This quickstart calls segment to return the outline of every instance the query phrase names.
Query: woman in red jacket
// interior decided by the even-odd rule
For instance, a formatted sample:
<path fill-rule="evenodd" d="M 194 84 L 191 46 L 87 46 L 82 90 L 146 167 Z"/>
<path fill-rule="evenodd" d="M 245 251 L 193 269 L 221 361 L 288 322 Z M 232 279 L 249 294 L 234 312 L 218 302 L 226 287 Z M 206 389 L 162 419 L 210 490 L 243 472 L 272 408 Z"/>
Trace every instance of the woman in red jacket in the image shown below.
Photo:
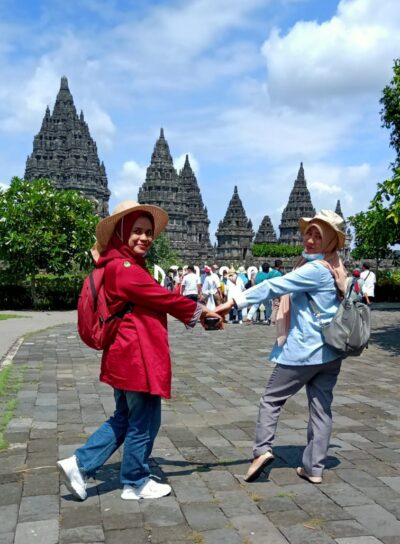
<path fill-rule="evenodd" d="M 132 309 L 123 316 L 113 343 L 103 352 L 100 379 L 113 387 L 116 406 L 113 416 L 100 427 L 72 457 L 59 461 L 57 465 L 70 492 L 83 501 L 86 497 L 86 478 L 92 476 L 124 442 L 124 449 L 121 466 L 122 499 L 158 498 L 171 493 L 171 486 L 151 480 L 148 460 L 161 423 L 161 398 L 171 398 L 171 365 L 167 327 L 167 313 L 173 316 L 190 328 L 206 316 L 219 317 L 196 302 L 163 288 L 152 278 L 145 265 L 145 258 L 154 240 L 168 224 L 168 214 L 157 206 L 141 205 L 133 201 L 127 201 L 120 204 L 112 214 L 98 223 L 96 230 L 96 244 L 94 252 L 96 267 L 105 267 L 104 284 L 109 308 L 120 307 L 122 300 L 132 304 Z"/>

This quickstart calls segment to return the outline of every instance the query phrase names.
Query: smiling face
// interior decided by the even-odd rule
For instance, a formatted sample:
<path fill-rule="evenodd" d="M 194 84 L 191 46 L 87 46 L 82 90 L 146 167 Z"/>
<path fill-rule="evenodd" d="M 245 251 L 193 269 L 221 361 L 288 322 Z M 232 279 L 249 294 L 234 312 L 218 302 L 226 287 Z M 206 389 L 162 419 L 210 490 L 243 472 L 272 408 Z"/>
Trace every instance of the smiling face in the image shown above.
<path fill-rule="evenodd" d="M 311 254 L 315 254 L 322 253 L 322 247 L 323 243 L 321 234 L 318 228 L 314 226 L 309 227 L 303 236 L 303 242 L 306 253 Z"/>
<path fill-rule="evenodd" d="M 142 216 L 136 219 L 132 227 L 130 236 L 128 240 L 128 245 L 136 257 L 137 256 L 144 256 L 149 250 L 153 243 L 154 237 L 154 233 L 152 223 L 150 219 L 146 216 Z"/>

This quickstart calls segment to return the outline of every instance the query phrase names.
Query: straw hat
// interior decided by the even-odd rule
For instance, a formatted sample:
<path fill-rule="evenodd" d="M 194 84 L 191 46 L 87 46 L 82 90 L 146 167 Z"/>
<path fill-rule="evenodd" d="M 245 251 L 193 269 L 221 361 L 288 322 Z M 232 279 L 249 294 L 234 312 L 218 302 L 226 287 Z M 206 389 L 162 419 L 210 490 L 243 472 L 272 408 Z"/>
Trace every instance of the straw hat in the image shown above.
<path fill-rule="evenodd" d="M 142 212 L 150 214 L 153 218 L 154 224 L 154 239 L 158 237 L 160 233 L 164 230 L 168 223 L 169 218 L 167 213 L 161 208 L 156 206 L 144 204 L 143 205 L 133 200 L 129 200 L 119 203 L 110 215 L 99 222 L 96 227 L 96 248 L 99 253 L 105 250 L 117 224 L 121 218 L 133 212 Z"/>
<path fill-rule="evenodd" d="M 237 274 L 236 273 L 236 270 L 232 267 L 228 270 L 228 276 L 233 275 Z"/>
<path fill-rule="evenodd" d="M 309 224 L 316 220 L 321 221 L 329 225 L 337 234 L 339 242 L 338 249 L 344 248 L 346 237 L 346 235 L 344 231 L 345 225 L 344 219 L 342 217 L 331 210 L 321 210 L 312 218 L 306 218 L 304 217 L 299 219 L 299 228 L 301 233 L 304 234 Z"/>

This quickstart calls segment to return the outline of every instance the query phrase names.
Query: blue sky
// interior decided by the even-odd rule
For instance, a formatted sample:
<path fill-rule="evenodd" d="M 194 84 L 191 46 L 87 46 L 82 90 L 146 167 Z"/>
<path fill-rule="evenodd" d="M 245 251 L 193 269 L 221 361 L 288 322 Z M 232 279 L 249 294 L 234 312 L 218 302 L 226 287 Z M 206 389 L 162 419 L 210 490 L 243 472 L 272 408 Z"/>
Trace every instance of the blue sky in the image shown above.
<path fill-rule="evenodd" d="M 301 161 L 315 208 L 332 208 L 340 198 L 345 216 L 366 209 L 378 183 L 390 176 L 389 164 L 393 159 L 388 130 L 381 128 L 379 100 L 384 86 L 391 80 L 393 60 L 400 56 L 400 1 L 386 0 L 377 6 L 373 0 L 119 0 L 35 0 L 0 0 L 0 185 L 7 186 L 13 175 L 23 176 L 27 156 L 32 150 L 33 136 L 38 132 L 47 104 L 52 109 L 62 75 L 67 75 L 77 110 L 83 110 L 92 135 L 97 142 L 100 159 L 104 161 L 112 193 L 111 208 L 121 199 L 136 198 L 162 125 L 177 169 L 183 166 L 184 154 L 189 153 L 210 218 L 212 236 L 224 215 L 235 185 L 256 230 L 264 215 L 270 215 L 276 231 Z"/>

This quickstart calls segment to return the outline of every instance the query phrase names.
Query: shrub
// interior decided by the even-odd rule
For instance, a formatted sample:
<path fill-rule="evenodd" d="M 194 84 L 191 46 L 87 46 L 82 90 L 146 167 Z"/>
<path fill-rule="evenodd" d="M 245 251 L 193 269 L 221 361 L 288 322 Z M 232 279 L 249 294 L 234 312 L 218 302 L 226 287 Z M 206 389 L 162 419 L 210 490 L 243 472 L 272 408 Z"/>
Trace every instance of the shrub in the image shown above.
<path fill-rule="evenodd" d="M 375 294 L 376 295 L 375 299 L 376 301 L 395 302 L 400 302 L 400 271 L 398 270 L 396 271 L 378 271 L 377 281 L 376 285 Z"/>
<path fill-rule="evenodd" d="M 22 310 L 26 309 L 43 310 L 67 310 L 76 309 L 78 296 L 81 289 L 85 274 L 82 273 L 60 275 L 44 274 L 36 275 L 34 279 L 34 290 L 31 289 L 31 285 L 26 282 L 21 282 L 19 285 L 4 281 L 5 278 L 0 276 L 0 309 L 13 310 Z"/>
<path fill-rule="evenodd" d="M 251 251 L 254 257 L 292 257 L 301 255 L 303 249 L 303 245 L 296 246 L 292 245 L 274 244 L 253 244 Z"/>

